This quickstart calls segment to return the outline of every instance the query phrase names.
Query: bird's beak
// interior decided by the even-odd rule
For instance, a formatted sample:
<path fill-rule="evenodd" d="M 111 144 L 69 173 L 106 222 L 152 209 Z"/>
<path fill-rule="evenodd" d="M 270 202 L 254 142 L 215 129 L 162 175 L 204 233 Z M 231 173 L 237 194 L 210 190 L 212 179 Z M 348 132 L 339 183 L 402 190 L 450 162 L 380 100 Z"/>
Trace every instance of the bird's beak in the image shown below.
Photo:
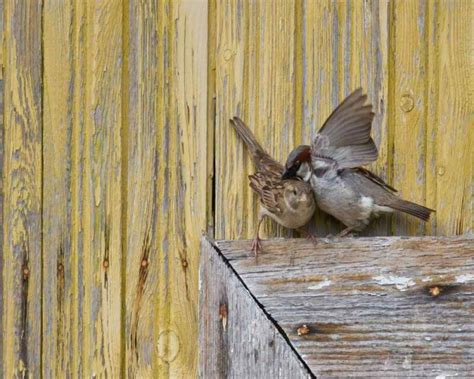
<path fill-rule="evenodd" d="M 292 172 L 295 171 L 290 168 L 288 169 L 289 168 L 285 169 L 284 173 L 283 173 L 281 178 L 284 179 L 288 179 L 294 177 L 294 173 Z"/>

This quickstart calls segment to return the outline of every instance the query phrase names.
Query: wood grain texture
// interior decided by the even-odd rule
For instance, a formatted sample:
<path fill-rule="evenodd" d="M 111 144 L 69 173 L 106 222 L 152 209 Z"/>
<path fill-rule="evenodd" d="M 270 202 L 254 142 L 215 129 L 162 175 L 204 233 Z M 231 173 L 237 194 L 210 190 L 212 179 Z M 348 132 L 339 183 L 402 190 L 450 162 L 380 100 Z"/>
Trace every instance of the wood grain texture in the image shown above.
<path fill-rule="evenodd" d="M 160 328 L 156 341 L 158 353 L 159 372 L 172 377 L 187 377 L 196 375 L 197 365 L 196 349 L 198 334 L 198 291 L 199 245 L 202 230 L 207 229 L 206 212 L 209 194 L 207 190 L 207 159 L 213 159 L 212 147 L 207 145 L 208 140 L 207 127 L 207 49 L 208 37 L 207 26 L 208 8 L 207 1 L 194 2 L 182 1 L 173 3 L 170 14 L 170 54 L 169 58 L 170 68 L 169 74 L 171 97 L 167 108 L 160 121 L 162 130 L 168 129 L 159 136 L 159 146 L 168 146 L 163 151 L 160 168 L 166 177 L 163 190 L 159 190 L 160 214 L 160 263 L 163 277 L 159 284 L 159 293 L 155 298 L 158 308 L 154 321 Z"/>
<path fill-rule="evenodd" d="M 421 204 L 425 204 L 426 186 L 426 134 L 427 130 L 425 110 L 427 106 L 425 94 L 425 88 L 427 76 L 427 33 L 428 29 L 427 10 L 427 2 L 396 2 L 392 3 L 391 32 L 391 47 L 392 61 L 390 77 L 391 85 L 391 128 L 393 148 L 393 179 L 392 183 L 399 191 L 402 197 Z M 396 221 L 393 226 L 395 234 L 424 234 L 424 223 L 417 219 L 403 214 L 399 214 L 394 217 Z"/>
<path fill-rule="evenodd" d="M 43 146 L 43 159 L 45 175 L 43 183 L 44 192 L 43 201 L 43 242 L 45 246 L 43 260 L 43 338 L 43 359 L 42 372 L 44 377 L 65 377 L 72 372 L 82 373 L 74 363 L 80 358 L 75 354 L 77 350 L 78 330 L 77 325 L 79 318 L 74 309 L 74 299 L 79 300 L 77 279 L 78 265 L 78 250 L 73 248 L 72 243 L 73 217 L 71 180 L 80 173 L 72 169 L 72 144 L 78 142 L 73 136 L 74 114 L 73 110 L 74 90 L 74 50 L 75 44 L 73 31 L 75 24 L 72 18 L 73 8 L 72 2 L 45 0 L 43 10 L 43 46 L 44 50 L 43 83 L 43 137 L 45 142 Z"/>
<path fill-rule="evenodd" d="M 422 203 L 437 210 L 430 223 L 425 226 L 415 219 L 397 215 L 393 222 L 392 234 L 427 234 L 449 235 L 473 232 L 473 206 L 471 186 L 473 177 L 472 156 L 473 121 L 472 116 L 473 102 L 469 84 L 472 80 L 472 58 L 472 32 L 465 32 L 472 29 L 473 3 L 464 1 L 426 2 L 393 2 L 391 10 L 390 41 L 391 45 L 389 83 L 391 93 L 390 136 L 393 158 L 392 169 L 393 183 L 403 197 Z M 408 39 L 413 43 L 407 44 Z"/>
<path fill-rule="evenodd" d="M 202 229 L 219 238 L 253 238 L 257 220 L 257 198 L 248 187 L 247 175 L 254 171 L 243 146 L 228 123 L 229 118 L 238 114 L 272 155 L 282 162 L 296 143 L 309 143 L 331 110 L 351 90 L 362 85 L 377 113 L 372 132 L 381 156 L 370 168 L 401 190 L 402 196 L 438 210 L 426 227 L 405 215 L 380 219 L 363 233 L 367 235 L 406 234 L 451 235 L 474 232 L 473 161 L 473 2 L 466 0 L 390 2 L 386 0 L 326 1 L 154 0 L 138 1 L 57 1 L 27 2 L 0 0 L 0 66 L 5 92 L 0 132 L 0 217 L 1 229 L 0 370 L 8 377 L 27 373 L 35 376 L 154 376 L 190 377 L 196 373 L 198 244 Z M 318 213 L 313 230 L 320 235 L 337 232 L 342 225 Z M 267 220 L 264 235 L 292 236 Z"/>
<path fill-rule="evenodd" d="M 83 40 L 79 52 L 85 56 L 83 62 L 85 66 L 85 87 L 84 98 L 81 103 L 83 110 L 82 150 L 83 166 L 80 193 L 82 218 L 79 220 L 81 231 L 79 238 L 82 248 L 83 260 L 81 264 L 83 275 L 79 280 L 83 294 L 83 303 L 79 310 L 83 328 L 81 341 L 84 353 L 82 362 L 84 375 L 91 376 L 118 377 L 121 373 L 123 348 L 122 301 L 122 282 L 125 278 L 122 273 L 123 258 L 122 253 L 122 162 L 121 135 L 122 121 L 121 116 L 122 102 L 122 30 L 123 10 L 120 1 L 111 0 L 98 3 L 93 1 L 78 4 L 78 11 L 85 19 Z"/>
<path fill-rule="evenodd" d="M 255 235 L 258 218 L 258 199 L 248 187 L 248 175 L 255 171 L 242 143 L 228 122 L 235 114 L 247 123 L 263 146 L 277 160 L 284 161 L 293 146 L 293 141 L 295 78 L 294 59 L 295 53 L 295 7 L 293 2 L 284 1 L 270 2 L 259 1 L 249 2 L 217 1 L 215 10 L 216 24 L 216 37 L 215 58 L 216 62 L 215 83 L 216 110 L 215 121 L 215 234 L 220 238 L 250 237 Z M 272 235 L 281 234 L 282 230 L 277 231 L 276 226 L 267 221 L 264 233 Z"/>
<path fill-rule="evenodd" d="M 169 38 L 165 31 L 168 26 L 167 15 L 157 2 L 130 2 L 127 7 L 129 20 L 124 38 L 128 40 L 127 74 L 129 91 L 125 100 L 127 108 L 127 135 L 128 145 L 127 158 L 128 166 L 127 189 L 127 245 L 126 328 L 125 334 L 126 342 L 127 377 L 151 377 L 151 371 L 157 369 L 158 358 L 155 353 L 158 324 L 154 322 L 154 300 L 159 280 L 159 264 L 157 244 L 157 235 L 158 209 L 156 205 L 158 173 L 160 165 L 158 160 L 159 146 L 157 142 L 159 117 L 157 104 L 164 87 L 164 75 L 159 72 L 160 56 L 166 57 L 160 40 Z M 149 18 L 150 14 L 164 14 L 160 17 Z"/>
<path fill-rule="evenodd" d="M 474 371 L 474 332 L 472 321 L 474 313 L 474 240 L 470 238 L 419 238 L 382 237 L 376 238 L 341 239 L 330 241 L 321 239 L 317 247 L 305 240 L 270 240 L 263 244 L 265 252 L 259 258 L 258 265 L 250 252 L 250 241 L 217 241 L 217 246 L 252 294 L 284 331 L 292 344 L 317 376 L 328 377 L 376 376 L 391 377 L 415 377 L 444 375 L 466 377 Z M 206 278 L 219 283 L 218 274 Z M 217 285 L 216 293 L 222 288 Z"/>
<path fill-rule="evenodd" d="M 386 1 L 304 1 L 294 3 L 294 9 L 289 9 L 286 2 L 274 2 L 270 8 L 265 2 L 252 3 L 226 1 L 217 3 L 212 10 L 216 20 L 215 76 L 216 122 L 216 185 L 215 216 L 216 236 L 229 238 L 253 236 L 257 217 L 256 199 L 246 185 L 246 176 L 253 169 L 240 144 L 228 127 L 228 118 L 237 113 L 247 122 L 261 141 L 276 158 L 284 161 L 287 152 L 294 144 L 311 142 L 316 132 L 336 105 L 354 88 L 362 86 L 368 94 L 376 114 L 372 133 L 380 152 L 379 159 L 369 167 L 398 188 L 402 197 L 434 208 L 441 207 L 441 213 L 434 214 L 430 223 L 425 224 L 408 215 L 385 216 L 374 222 L 362 235 L 412 234 L 461 234 L 472 230 L 473 200 L 469 189 L 472 182 L 472 129 L 471 91 L 467 90 L 470 49 L 472 4 L 461 1 L 435 2 L 416 1 L 393 3 Z M 331 217 L 317 211 L 313 231 L 319 235 L 337 232 L 343 227 Z M 450 167 L 457 171 L 455 162 L 462 162 L 462 175 L 450 174 Z M 449 97 L 442 96 L 440 92 L 448 84 L 452 90 Z M 274 83 L 289 77 L 285 85 Z M 272 122 L 271 135 L 267 133 L 270 118 Z M 277 234 L 273 226 L 267 234 Z M 278 36 L 273 35 L 277 23 Z M 449 210 L 454 202 L 456 211 Z M 443 75 L 443 70 L 451 74 Z"/>
<path fill-rule="evenodd" d="M 158 372 L 160 377 L 193 377 L 197 368 L 197 312 L 199 249 L 200 233 L 207 228 L 206 215 L 208 204 L 208 158 L 212 160 L 212 147 L 208 151 L 207 116 L 207 29 L 201 26 L 207 24 L 207 2 L 173 2 L 129 3 L 129 46 L 128 79 L 130 91 L 128 95 L 128 127 L 127 242 L 126 327 L 126 362 L 128 377 L 154 377 Z"/>
<path fill-rule="evenodd" d="M 3 103 L 3 91 L 4 87 L 3 74 L 3 66 L 1 71 L 0 90 L 0 166 L 2 169 L 2 175 L 0 175 L 0 225 L 3 225 L 3 206 L 4 201 L 3 178 L 4 134 L 3 111 L 4 110 Z M 3 317 L 4 308 L 3 273 L 4 260 L 3 239 L 3 226 L 0 229 L 0 271 L 1 275 L 0 282 L 0 342 L 0 365 L 0 372 L 3 372 L 3 366 L 4 362 L 3 357 L 4 338 Z"/>
<path fill-rule="evenodd" d="M 5 28 L 4 33 L 5 94 L 4 99 L 4 159 L 2 172 L 4 197 L 3 222 L 3 291 L 2 296 L 4 300 L 3 319 L 4 340 L 9 342 L 3 347 L 3 373 L 5 377 L 26 376 L 39 377 L 41 364 L 41 323 L 42 267 L 41 263 L 42 251 L 42 219 L 41 214 L 42 182 L 42 92 L 41 61 L 42 57 L 41 38 L 41 2 L 4 1 Z"/>
<path fill-rule="evenodd" d="M 428 59 L 429 73 L 429 84 L 427 113 L 428 140 L 431 145 L 430 160 L 426 163 L 431 179 L 430 186 L 435 188 L 435 196 L 431 193 L 432 205 L 436 210 L 436 235 L 450 235 L 474 232 L 473 169 L 474 151 L 473 147 L 474 139 L 474 70 L 474 43 L 473 24 L 474 6 L 472 1 L 444 1 L 439 3 L 429 2 L 429 21 L 430 25 L 428 41 L 429 51 Z"/>
<path fill-rule="evenodd" d="M 200 296 L 199 378 L 309 378 L 313 377 L 299 357 L 291 347 L 272 321 L 251 295 L 245 286 L 215 249 L 211 242 L 203 238 L 201 244 Z"/>
<path fill-rule="evenodd" d="M 4 308 L 3 303 L 4 303 L 3 288 L 3 263 L 4 259 L 3 257 L 4 253 L 3 246 L 3 205 L 4 199 L 3 176 L 4 136 L 4 81 L 3 72 L 4 68 L 3 61 L 4 56 L 3 53 L 3 43 L 0 55 L 0 172 L 0 247 L 0 321 L 0 345 L 0 372 L 4 372 L 3 348 L 4 342 L 3 313 Z M 3 19 L 4 12 L 3 0 L 0 0 L 0 41 L 3 41 L 3 32 L 4 28 Z"/>

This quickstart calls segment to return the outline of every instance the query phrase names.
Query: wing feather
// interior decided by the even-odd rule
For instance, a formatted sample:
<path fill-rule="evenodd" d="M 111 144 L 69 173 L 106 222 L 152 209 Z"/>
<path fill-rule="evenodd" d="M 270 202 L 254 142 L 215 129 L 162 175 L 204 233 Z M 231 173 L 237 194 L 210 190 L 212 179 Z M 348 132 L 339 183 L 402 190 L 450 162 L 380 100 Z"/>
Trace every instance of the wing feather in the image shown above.
<path fill-rule="evenodd" d="M 322 158 L 326 159 L 330 158 L 338 168 L 351 168 L 366 164 L 376 160 L 378 156 L 378 152 L 374 142 L 370 136 L 372 123 L 374 116 L 371 104 L 365 104 L 368 95 L 363 95 L 361 87 L 351 94 L 335 109 L 322 126 L 313 142 L 312 149 L 312 155 L 313 165 L 317 166 L 314 161 L 317 161 Z"/>
<path fill-rule="evenodd" d="M 256 172 L 255 174 L 249 175 L 250 186 L 258 195 L 264 207 L 274 214 L 281 214 L 281 209 L 278 207 L 279 199 L 283 195 L 284 187 L 282 181 L 279 176 L 268 175 L 268 174 L 261 172 Z"/>

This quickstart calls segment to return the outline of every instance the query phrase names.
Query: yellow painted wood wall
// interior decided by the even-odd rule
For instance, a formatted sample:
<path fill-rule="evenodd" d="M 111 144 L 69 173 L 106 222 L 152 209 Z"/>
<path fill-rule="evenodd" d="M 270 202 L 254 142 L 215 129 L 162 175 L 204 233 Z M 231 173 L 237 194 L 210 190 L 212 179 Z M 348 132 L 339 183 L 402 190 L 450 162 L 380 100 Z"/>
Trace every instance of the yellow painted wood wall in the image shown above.
<path fill-rule="evenodd" d="M 218 238 L 251 238 L 257 222 L 256 199 L 245 183 L 252 167 L 227 120 L 238 114 L 250 125 L 263 145 L 281 162 L 296 143 L 310 142 L 319 126 L 343 97 L 360 85 L 367 91 L 377 113 L 372 131 L 381 154 L 373 169 L 400 190 L 401 196 L 437 209 L 436 215 L 426 227 L 416 220 L 402 216 L 380 219 L 366 234 L 460 234 L 473 232 L 473 130 L 474 6 L 471 0 L 418 1 L 232 1 L 208 0 L 143 1 L 3 0 L 3 48 L 1 54 L 3 97 L 0 160 L 2 164 L 1 293 L 0 371 L 4 377 L 118 377 L 188 377 L 196 375 L 197 353 L 198 246 L 203 230 Z M 319 213 L 315 230 L 322 236 L 341 226 Z M 270 235 L 284 233 L 268 223 L 265 231 Z"/>

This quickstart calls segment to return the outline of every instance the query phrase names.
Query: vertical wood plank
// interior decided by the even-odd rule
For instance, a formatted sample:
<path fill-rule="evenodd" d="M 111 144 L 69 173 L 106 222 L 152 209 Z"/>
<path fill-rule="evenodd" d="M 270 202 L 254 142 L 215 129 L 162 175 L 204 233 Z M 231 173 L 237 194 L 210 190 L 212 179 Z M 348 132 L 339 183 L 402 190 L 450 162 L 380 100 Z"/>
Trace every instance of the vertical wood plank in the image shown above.
<path fill-rule="evenodd" d="M 393 184 L 399 191 L 401 197 L 414 202 L 425 204 L 426 185 L 426 169 L 425 165 L 426 149 L 426 122 L 425 111 L 426 103 L 425 92 L 427 75 L 426 56 L 426 37 L 427 33 L 426 22 L 427 3 L 422 1 L 394 2 L 392 6 L 391 24 L 392 32 L 392 62 L 390 74 L 392 96 L 390 100 L 391 114 L 390 124 L 391 140 L 393 144 Z M 393 218 L 393 233 L 397 235 L 404 235 L 423 234 L 425 229 L 424 223 L 416 218 L 403 214 L 398 213 Z"/>
<path fill-rule="evenodd" d="M 0 345 L 0 372 L 4 372 L 3 350 L 5 342 L 4 336 L 3 323 L 4 302 L 3 293 L 4 295 L 3 286 L 3 263 L 4 259 L 3 240 L 3 224 L 4 220 L 3 215 L 4 189 L 3 176 L 4 168 L 3 164 L 4 148 L 4 95 L 3 91 L 4 87 L 4 76 L 3 78 L 4 63 L 3 59 L 4 43 L 3 36 L 4 24 L 3 20 L 4 14 L 4 9 L 3 0 L 0 0 L 0 39 L 1 43 L 0 64 L 0 277 Z"/>
<path fill-rule="evenodd" d="M 300 40 L 297 47 L 302 50 L 297 55 L 297 73 L 302 79 L 297 78 L 297 103 L 296 143 L 310 144 L 326 119 L 343 98 L 356 88 L 361 87 L 368 93 L 369 101 L 373 104 L 376 115 L 373 125 L 372 135 L 379 149 L 379 159 L 370 167 L 377 173 L 386 178 L 389 159 L 388 144 L 387 104 L 388 98 L 388 1 L 336 1 L 304 1 L 299 4 L 301 8 L 297 13 L 298 18 L 297 25 L 301 25 Z M 317 212 L 315 230 L 316 234 L 323 236 L 341 230 L 342 226 L 331 217 L 321 212 Z M 385 235 L 389 232 L 387 220 L 383 219 L 373 223 L 363 234 Z"/>
<path fill-rule="evenodd" d="M 80 377 L 85 376 L 85 360 L 87 356 L 84 341 L 85 330 L 84 325 L 88 325 L 88 321 L 84 316 L 85 280 L 85 269 L 84 238 L 83 229 L 86 203 L 84 186 L 90 179 L 84 175 L 86 150 L 85 141 L 85 121 L 87 114 L 87 82 L 86 78 L 88 57 L 85 52 L 86 46 L 85 42 L 87 34 L 86 21 L 86 4 L 82 2 L 74 2 L 72 22 L 73 26 L 72 34 L 73 46 L 73 68 L 72 121 L 71 152 L 71 213 L 72 217 L 71 240 L 71 266 L 75 267 L 71 270 L 74 299 L 72 303 L 72 333 L 71 339 L 72 349 L 71 370 Z"/>
<path fill-rule="evenodd" d="M 159 192 L 165 195 L 157 200 L 163 201 L 159 217 L 168 221 L 167 229 L 162 226 L 159 238 L 162 248 L 161 255 L 163 259 L 162 270 L 165 275 L 159 283 L 160 294 L 165 294 L 165 302 L 158 298 L 159 310 L 154 322 L 159 326 L 157 342 L 159 371 L 172 377 L 188 377 L 196 375 L 197 365 L 197 356 L 196 352 L 198 328 L 197 309 L 200 234 L 206 227 L 207 191 L 207 157 L 213 158 L 209 151 L 207 129 L 207 92 L 208 1 L 181 1 L 173 3 L 171 16 L 173 23 L 170 29 L 171 63 L 173 70 L 170 74 L 171 99 L 164 120 L 169 129 L 167 133 L 159 136 L 159 146 L 165 146 L 169 137 L 168 156 L 161 166 L 168 171 L 168 188 Z"/>
<path fill-rule="evenodd" d="M 117 377 L 121 376 L 123 327 L 122 322 L 122 275 L 122 227 L 121 222 L 122 200 L 121 110 L 122 78 L 122 3 L 117 0 L 98 2 L 92 1 L 85 3 L 85 36 L 82 51 L 85 55 L 85 83 L 83 149 L 84 162 L 81 193 L 82 203 L 81 233 L 79 237 L 83 248 L 83 276 L 84 306 L 79 310 L 84 321 L 82 335 L 84 376 Z"/>
<path fill-rule="evenodd" d="M 244 159 L 242 147 L 238 148 L 236 137 L 232 133 L 228 121 L 236 112 L 243 100 L 244 62 L 245 56 L 245 36 L 248 26 L 246 22 L 247 8 L 247 3 L 227 1 L 217 1 L 215 9 L 216 27 L 216 41 L 215 58 L 216 63 L 215 84 L 216 111 L 215 120 L 215 238 L 223 238 L 227 236 L 231 238 L 243 237 L 250 233 L 248 229 L 248 219 L 252 219 L 251 214 L 247 217 L 243 217 L 247 212 L 248 205 L 245 200 L 249 198 L 249 191 L 245 181 L 244 172 L 247 171 L 248 161 Z M 242 114 L 243 119 L 248 122 Z"/>
<path fill-rule="evenodd" d="M 197 317 L 199 242 L 201 231 L 207 228 L 206 215 L 208 204 L 208 159 L 213 159 L 212 146 L 208 146 L 207 121 L 207 72 L 207 19 L 208 15 L 207 2 L 149 2 L 130 2 L 128 35 L 130 48 L 127 74 L 130 91 L 128 95 L 128 158 L 127 234 L 126 355 L 127 373 L 129 377 L 149 377 L 158 374 L 164 377 L 191 377 L 196 375 Z"/>
<path fill-rule="evenodd" d="M 301 46 L 302 50 L 302 62 L 296 63 L 302 66 L 302 88 L 297 90 L 302 90 L 301 102 L 298 106 L 302 107 L 302 122 L 298 126 L 302 130 L 297 133 L 301 136 L 301 140 L 296 143 L 309 144 L 313 141 L 317 131 L 322 125 L 324 121 L 340 100 L 338 71 L 339 67 L 337 62 L 338 58 L 339 37 L 338 28 L 338 12 L 330 0 L 318 2 L 306 1 L 301 2 L 302 9 L 301 13 L 302 37 Z M 340 229 L 338 222 L 318 209 L 315 218 L 315 234 L 324 236 Z"/>
<path fill-rule="evenodd" d="M 389 154 L 389 136 L 388 114 L 389 90 L 388 81 L 389 75 L 388 71 L 389 51 L 389 0 L 356 2 L 352 5 L 353 10 L 351 24 L 355 30 L 352 33 L 350 67 L 345 67 L 346 76 L 352 81 L 350 88 L 356 88 L 361 85 L 367 92 L 375 113 L 372 129 L 372 135 L 379 152 L 378 160 L 367 167 L 387 181 L 390 174 L 389 170 L 391 158 Z M 381 236 L 390 234 L 390 216 L 382 216 L 378 219 L 373 221 L 364 233 L 366 235 L 372 235 Z M 356 47 L 359 43 L 363 44 L 362 51 Z M 359 11 L 362 15 L 358 16 Z"/>
<path fill-rule="evenodd" d="M 427 189 L 431 206 L 436 209 L 436 234 L 441 235 L 454 235 L 474 231 L 472 184 L 474 175 L 473 170 L 474 119 L 473 64 L 473 21 L 474 9 L 472 1 L 447 1 L 437 2 L 429 1 L 429 35 L 427 39 L 429 71 L 429 87 L 426 107 L 427 111 L 427 130 L 428 145 L 432 148 L 428 151 L 427 158 L 428 184 Z"/>
<path fill-rule="evenodd" d="M 158 145 L 158 103 L 164 94 L 165 80 L 158 70 L 166 64 L 163 55 L 163 45 L 168 43 L 169 35 L 165 32 L 164 9 L 157 1 L 136 2 L 131 0 L 127 5 L 128 19 L 123 37 L 128 40 L 128 63 L 126 69 L 128 91 L 123 94 L 126 107 L 128 148 L 127 149 L 128 172 L 127 189 L 127 248 L 126 329 L 125 333 L 127 376 L 131 378 L 140 377 L 153 377 L 152 363 L 158 359 L 156 352 L 156 341 L 159 324 L 154 322 L 154 300 L 163 294 L 157 293 L 160 279 L 157 234 L 158 223 L 157 184 L 159 180 L 158 170 L 163 163 L 158 160 L 160 145 Z"/>
<path fill-rule="evenodd" d="M 73 3 L 54 0 L 45 0 L 43 8 L 43 45 L 44 49 L 43 88 L 43 134 L 44 138 L 43 151 L 43 159 L 45 172 L 43 206 L 43 242 L 45 246 L 43 260 L 43 358 L 42 372 L 44 377 L 66 377 L 73 372 L 80 374 L 75 363 L 79 358 L 74 354 L 77 349 L 78 317 L 74 310 L 74 302 L 80 301 L 77 288 L 78 250 L 72 247 L 72 236 L 77 225 L 73 225 L 72 202 L 72 177 L 80 174 L 72 167 L 72 144 L 78 142 L 73 136 L 74 114 L 73 110 L 74 90 L 74 59 L 78 57 L 74 52 L 75 41 L 74 34 Z"/>
<path fill-rule="evenodd" d="M 272 2 L 238 2 L 226 1 L 216 3 L 216 88 L 216 168 L 216 238 L 241 238 L 254 236 L 256 231 L 258 204 L 257 198 L 248 187 L 247 176 L 255 170 L 243 145 L 229 125 L 229 118 L 235 115 L 240 116 L 254 132 L 257 138 L 272 156 L 283 162 L 293 146 L 293 125 L 295 120 L 294 101 L 295 71 L 294 67 L 295 49 L 295 3 L 282 1 Z M 276 226 L 267 220 L 266 234 L 275 235 Z"/>
<path fill-rule="evenodd" d="M 3 183 L 4 196 L 3 225 L 3 307 L 3 337 L 7 343 L 3 349 L 3 375 L 8 378 L 28 376 L 39 377 L 41 373 L 41 326 L 42 264 L 41 223 L 42 189 L 41 185 L 42 173 L 42 156 L 41 152 L 42 132 L 41 56 L 42 52 L 41 41 L 42 30 L 41 19 L 41 2 L 5 1 L 5 88 L 4 107 L 5 111 Z"/>
<path fill-rule="evenodd" d="M 4 65 L 4 41 L 3 37 L 4 25 L 4 7 L 3 0 L 0 0 L 0 39 L 1 43 L 0 62 L 0 271 L 1 275 L 0 280 L 0 353 L 0 372 L 4 372 L 3 348 L 5 343 L 3 325 L 4 300 L 3 293 L 4 295 L 3 286 L 3 263 L 4 259 L 3 240 L 3 224 L 4 220 L 3 215 L 4 189 L 3 176 L 4 168 L 3 164 L 4 148 L 4 101 L 3 97 L 4 81 L 3 75 Z"/>
<path fill-rule="evenodd" d="M 207 209 L 206 218 L 207 226 L 206 230 L 208 236 L 214 237 L 215 233 L 215 181 L 216 177 L 215 172 L 215 136 L 216 132 L 215 128 L 216 124 L 216 57 L 217 31 L 217 19 L 216 15 L 217 7 L 217 0 L 208 0 L 208 17 L 207 22 L 208 36 L 207 57 L 208 55 L 207 68 L 207 126 L 207 144 L 208 148 L 207 161 Z"/>

